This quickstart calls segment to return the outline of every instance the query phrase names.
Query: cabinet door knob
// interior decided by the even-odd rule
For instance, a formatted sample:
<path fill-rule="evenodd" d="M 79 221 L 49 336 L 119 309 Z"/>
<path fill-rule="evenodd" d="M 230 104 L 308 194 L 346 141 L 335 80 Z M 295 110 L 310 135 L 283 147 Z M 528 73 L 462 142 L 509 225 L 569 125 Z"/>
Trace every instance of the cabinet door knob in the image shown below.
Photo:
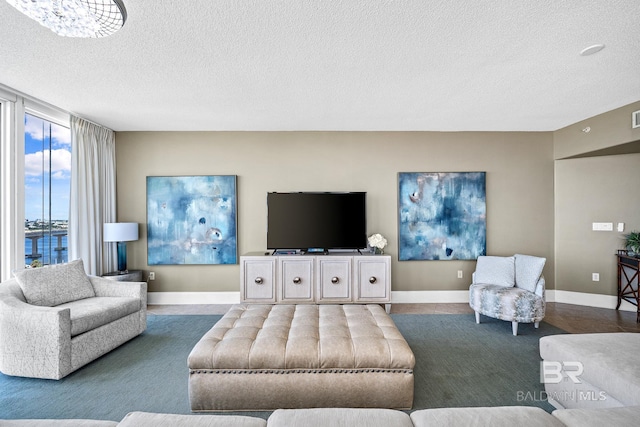
<path fill-rule="evenodd" d="M 255 283 L 259 285 L 263 284 L 264 282 L 263 278 L 261 277 L 256 277 L 255 279 Z"/>
<path fill-rule="evenodd" d="M 377 278 L 373 276 L 372 275 L 369 279 L 369 283 L 373 284 L 377 282 Z"/>
<path fill-rule="evenodd" d="M 293 279 L 293 283 L 296 284 L 300 284 L 302 281 L 300 277 L 294 277 Z"/>
<path fill-rule="evenodd" d="M 340 281 L 339 278 L 334 276 L 333 278 L 332 276 L 331 282 L 334 284 L 340 283 L 338 282 Z"/>

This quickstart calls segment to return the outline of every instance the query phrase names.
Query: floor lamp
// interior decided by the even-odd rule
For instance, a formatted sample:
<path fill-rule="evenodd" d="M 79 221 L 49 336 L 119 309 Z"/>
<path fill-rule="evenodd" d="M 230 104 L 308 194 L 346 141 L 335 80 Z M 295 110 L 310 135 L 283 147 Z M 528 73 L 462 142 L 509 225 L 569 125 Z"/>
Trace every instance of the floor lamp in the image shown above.
<path fill-rule="evenodd" d="M 104 223 L 103 234 L 103 238 L 104 242 L 117 242 L 117 254 L 118 274 L 125 274 L 128 272 L 127 265 L 126 242 L 138 240 L 138 223 Z"/>

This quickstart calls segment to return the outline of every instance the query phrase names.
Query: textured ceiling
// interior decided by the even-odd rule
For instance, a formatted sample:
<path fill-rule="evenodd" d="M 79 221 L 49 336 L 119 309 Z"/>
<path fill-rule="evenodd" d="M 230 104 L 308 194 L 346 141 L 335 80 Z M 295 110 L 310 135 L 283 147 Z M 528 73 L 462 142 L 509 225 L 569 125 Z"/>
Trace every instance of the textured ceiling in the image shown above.
<path fill-rule="evenodd" d="M 0 83 L 115 130 L 318 130 L 553 131 L 590 117 L 640 100 L 640 2 L 636 0 L 471 0 L 465 1 L 443 0 L 277 0 L 186 0 L 182 1 L 124 0 L 129 15 L 125 26 L 114 35 L 100 39 L 77 39 L 58 37 L 0 0 Z M 598 42 L 607 46 L 595 55 L 583 57 L 578 52 Z"/>

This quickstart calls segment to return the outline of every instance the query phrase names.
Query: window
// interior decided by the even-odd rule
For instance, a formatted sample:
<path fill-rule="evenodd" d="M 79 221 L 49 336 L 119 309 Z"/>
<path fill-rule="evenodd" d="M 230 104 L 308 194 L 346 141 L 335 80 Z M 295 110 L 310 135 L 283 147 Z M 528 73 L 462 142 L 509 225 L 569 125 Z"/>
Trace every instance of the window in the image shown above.
<path fill-rule="evenodd" d="M 71 157 L 69 128 L 28 113 L 25 116 L 24 144 L 25 148 L 24 154 L 25 236 L 25 261 L 27 265 L 36 266 L 61 263 L 68 261 L 67 248 L 67 235 L 69 211 Z"/>
<path fill-rule="evenodd" d="M 66 179 L 68 188 L 70 172 L 67 167 L 59 168 L 56 161 L 59 148 L 70 152 L 69 135 L 69 114 L 54 107 L 36 100 L 0 84 L 0 280 L 4 281 L 12 277 L 12 270 L 24 268 L 28 261 L 26 257 L 25 219 L 31 219 L 25 214 L 28 203 L 27 189 L 31 198 L 32 185 L 38 188 L 37 196 L 40 201 L 39 213 L 35 219 L 42 219 L 46 216 L 54 230 L 58 204 L 65 207 L 62 220 L 68 219 L 69 189 L 64 196 L 56 190 L 58 185 Z M 26 162 L 32 159 L 29 154 L 39 153 L 41 157 L 39 179 L 33 170 L 26 168 Z M 51 252 L 48 260 L 42 258 L 41 263 L 57 262 L 56 247 L 66 247 L 66 237 L 59 246 L 56 235 L 51 244 Z M 28 149 L 29 138 L 36 139 L 40 149 Z M 41 252 L 49 245 L 42 241 L 37 251 Z M 41 121 L 33 127 L 29 116 Z M 32 136 L 30 129 L 36 128 L 40 131 Z M 67 253 L 61 253 L 63 261 Z"/>

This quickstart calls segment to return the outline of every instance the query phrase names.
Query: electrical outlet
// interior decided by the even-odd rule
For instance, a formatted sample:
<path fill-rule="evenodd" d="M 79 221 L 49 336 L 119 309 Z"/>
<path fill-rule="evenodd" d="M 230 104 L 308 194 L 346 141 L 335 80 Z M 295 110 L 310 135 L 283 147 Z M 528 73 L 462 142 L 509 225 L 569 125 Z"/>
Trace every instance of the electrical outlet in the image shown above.
<path fill-rule="evenodd" d="M 463 278 L 463 272 L 462 270 L 458 270 L 457 275 L 458 278 L 461 279 Z"/>
<path fill-rule="evenodd" d="M 151 271 L 150 273 L 149 271 L 149 279 L 150 281 L 155 280 L 155 272 Z"/>
<path fill-rule="evenodd" d="M 600 279 L 599 277 L 599 273 L 592 273 L 592 281 L 599 281 Z"/>

